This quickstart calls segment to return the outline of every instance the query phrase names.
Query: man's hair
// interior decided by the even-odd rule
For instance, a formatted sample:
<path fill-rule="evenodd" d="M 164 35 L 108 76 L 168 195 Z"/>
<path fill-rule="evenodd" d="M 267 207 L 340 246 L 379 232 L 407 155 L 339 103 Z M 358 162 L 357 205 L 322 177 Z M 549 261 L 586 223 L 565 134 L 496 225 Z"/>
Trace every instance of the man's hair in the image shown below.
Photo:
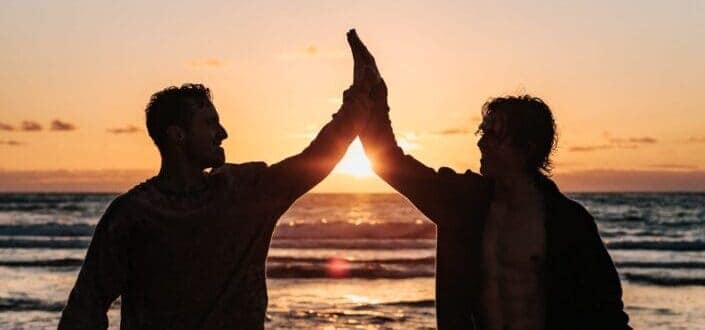
<path fill-rule="evenodd" d="M 529 169 L 545 175 L 550 175 L 552 164 L 550 157 L 551 153 L 557 146 L 556 125 L 551 111 L 548 105 L 539 98 L 528 95 L 508 96 L 494 98 L 485 103 L 482 108 L 482 115 L 483 119 L 493 113 L 501 116 L 506 126 L 507 137 L 514 146 L 526 151 Z M 477 131 L 482 134 L 482 127 Z"/>
<path fill-rule="evenodd" d="M 186 130 L 188 129 L 195 110 L 205 106 L 211 104 L 211 97 L 210 90 L 202 84 L 192 84 L 188 83 L 181 86 L 182 87 L 171 86 L 153 94 L 146 108 L 146 124 L 148 132 L 157 147 L 161 150 L 167 140 L 166 131 L 169 126 L 175 125 Z"/>

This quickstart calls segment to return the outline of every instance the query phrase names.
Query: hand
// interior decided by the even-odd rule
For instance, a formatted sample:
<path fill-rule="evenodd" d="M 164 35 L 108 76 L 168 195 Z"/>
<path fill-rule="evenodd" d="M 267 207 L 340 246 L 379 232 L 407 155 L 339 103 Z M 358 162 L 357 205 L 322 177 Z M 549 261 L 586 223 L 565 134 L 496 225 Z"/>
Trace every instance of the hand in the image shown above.
<path fill-rule="evenodd" d="M 375 108 L 375 102 L 370 96 L 373 89 L 373 83 L 377 80 L 377 76 L 372 69 L 368 67 L 364 72 L 364 76 L 360 78 L 360 80 L 343 93 L 343 106 L 349 111 L 353 113 L 355 117 L 354 124 L 357 131 L 360 132 L 365 128 L 369 120 L 371 110 Z"/>
<path fill-rule="evenodd" d="M 354 63 L 354 73 L 353 86 L 361 89 L 368 93 L 368 99 L 365 103 L 370 105 L 373 109 L 383 108 L 388 111 L 387 101 L 387 90 L 386 85 L 381 77 L 374 58 L 360 39 L 353 28 L 347 34 L 347 39 L 353 55 Z"/>
<path fill-rule="evenodd" d="M 372 70 L 373 78 L 375 82 L 381 79 L 381 77 L 377 68 L 374 58 L 359 38 L 355 30 L 351 29 L 347 34 L 347 38 L 354 60 L 354 75 L 353 84 L 360 84 L 365 77 L 367 70 Z"/>

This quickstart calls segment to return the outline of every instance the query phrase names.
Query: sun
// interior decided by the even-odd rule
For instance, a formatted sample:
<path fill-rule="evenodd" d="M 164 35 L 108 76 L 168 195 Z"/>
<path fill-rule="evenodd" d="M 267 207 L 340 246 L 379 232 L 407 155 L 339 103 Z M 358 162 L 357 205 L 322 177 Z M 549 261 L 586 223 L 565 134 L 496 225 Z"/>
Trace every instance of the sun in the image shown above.
<path fill-rule="evenodd" d="M 355 176 L 356 177 L 366 177 L 373 176 L 373 172 L 370 163 L 365 154 L 360 140 L 357 137 L 350 146 L 342 159 L 338 164 L 334 170 L 335 173 L 341 173 Z"/>

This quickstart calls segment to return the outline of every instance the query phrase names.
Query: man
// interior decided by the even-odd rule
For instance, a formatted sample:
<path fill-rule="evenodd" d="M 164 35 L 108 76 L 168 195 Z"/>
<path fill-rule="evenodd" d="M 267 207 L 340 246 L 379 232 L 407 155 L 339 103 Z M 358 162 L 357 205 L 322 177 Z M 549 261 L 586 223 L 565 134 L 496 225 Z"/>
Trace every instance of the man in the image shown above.
<path fill-rule="evenodd" d="M 448 168 L 442 168 L 437 172 L 404 153 L 396 143 L 388 113 L 386 85 L 382 81 L 373 88 L 368 103 L 372 105 L 370 121 L 360 136 L 361 140 L 377 174 L 407 198 L 437 225 L 436 293 L 437 321 L 439 329 L 628 329 L 628 317 L 623 311 L 620 282 L 615 268 L 599 236 L 594 220 L 582 206 L 564 196 L 547 176 L 550 169 L 550 155 L 555 143 L 555 125 L 550 109 L 542 100 L 528 96 L 494 98 L 483 106 L 483 121 L 478 130 L 482 135 L 478 143 L 482 155 L 480 174 L 467 171 L 460 175 Z M 374 59 L 359 39 L 354 38 L 352 45 L 355 60 L 375 68 Z"/>
<path fill-rule="evenodd" d="M 350 95 L 369 89 L 361 67 L 355 67 L 354 86 L 344 94 L 344 104 L 308 147 L 301 153 L 270 166 L 262 162 L 224 165 L 225 157 L 221 143 L 228 135 L 220 123 L 208 89 L 202 85 L 190 84 L 165 89 L 153 95 L 146 110 L 147 128 L 161 155 L 162 162 L 159 174 L 115 199 L 98 223 L 85 260 L 60 321 L 59 329 L 105 329 L 108 324 L 106 312 L 116 298 L 121 295 L 121 329 L 263 329 L 267 303 L 265 263 L 271 237 L 278 218 L 301 196 L 327 176 L 341 158 L 367 118 L 367 106 L 362 106 Z M 207 167 L 216 169 L 205 174 Z"/>

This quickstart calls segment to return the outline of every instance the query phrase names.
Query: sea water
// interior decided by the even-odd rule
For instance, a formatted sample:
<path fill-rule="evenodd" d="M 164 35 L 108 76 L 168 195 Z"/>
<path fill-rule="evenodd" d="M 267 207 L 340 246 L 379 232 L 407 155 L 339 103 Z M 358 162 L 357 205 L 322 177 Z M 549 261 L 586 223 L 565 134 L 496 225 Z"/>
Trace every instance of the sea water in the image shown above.
<path fill-rule="evenodd" d="M 280 220 L 274 235 L 267 264 L 270 303 L 267 314 L 267 328 L 350 329 L 430 329 L 435 327 L 434 295 L 435 227 L 404 198 L 396 194 L 308 194 L 300 199 Z M 584 205 L 595 218 L 601 235 L 618 269 L 624 287 L 626 309 L 635 325 L 651 328 L 695 328 L 705 325 L 705 313 L 702 295 L 705 291 L 705 194 L 691 193 L 581 193 L 568 196 Z M 84 256 L 97 221 L 115 194 L 6 194 L 0 194 L 0 329 L 55 328 Z M 119 328 L 119 300 L 109 310 L 110 328 Z"/>

